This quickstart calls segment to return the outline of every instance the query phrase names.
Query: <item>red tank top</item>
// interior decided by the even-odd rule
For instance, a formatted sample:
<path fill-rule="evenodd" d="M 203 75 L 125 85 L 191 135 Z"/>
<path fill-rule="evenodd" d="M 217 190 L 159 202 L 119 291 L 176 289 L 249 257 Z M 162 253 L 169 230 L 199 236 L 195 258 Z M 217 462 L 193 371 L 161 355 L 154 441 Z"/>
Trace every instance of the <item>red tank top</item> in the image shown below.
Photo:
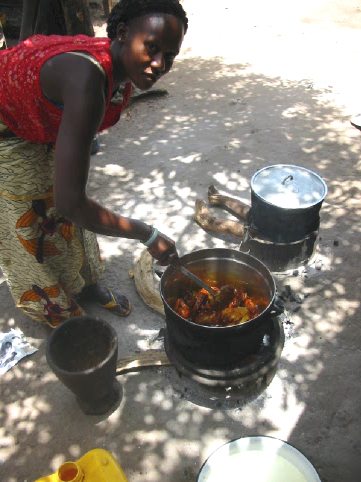
<path fill-rule="evenodd" d="M 104 69 L 108 79 L 108 96 L 104 118 L 98 130 L 103 130 L 115 124 L 118 120 L 123 109 L 129 100 L 131 92 L 131 83 L 126 84 L 122 104 L 111 104 L 111 99 L 113 87 L 113 67 L 110 49 L 110 39 L 89 37 L 82 35 L 71 37 L 54 35 L 50 36 L 34 35 L 17 46 L 0 52 L 0 116 L 12 132 L 21 138 L 35 142 L 46 143 L 55 142 L 62 117 L 62 109 L 51 102 L 42 94 L 39 77 L 41 68 L 45 61 L 56 55 L 71 51 L 79 51 L 88 52 L 97 59 Z"/>

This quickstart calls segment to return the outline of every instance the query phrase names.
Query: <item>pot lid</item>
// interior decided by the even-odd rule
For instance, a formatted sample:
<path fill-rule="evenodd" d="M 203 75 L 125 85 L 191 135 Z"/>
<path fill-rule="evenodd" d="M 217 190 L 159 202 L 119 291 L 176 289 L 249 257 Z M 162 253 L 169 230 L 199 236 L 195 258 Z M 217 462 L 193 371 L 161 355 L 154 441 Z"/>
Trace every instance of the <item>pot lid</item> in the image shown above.
<path fill-rule="evenodd" d="M 264 201 L 277 207 L 290 209 L 307 208 L 322 202 L 326 196 L 327 192 L 327 186 L 321 177 L 315 173 L 305 168 L 293 165 L 280 164 L 263 168 L 254 174 L 251 180 L 251 187 L 254 193 Z"/>
<path fill-rule="evenodd" d="M 312 465 L 304 455 L 291 445 L 279 439 L 263 436 L 241 438 L 227 443 L 215 451 L 207 460 L 200 471 L 197 482 L 217 482 L 224 480 L 231 482 L 235 482 L 240 480 L 256 482 L 320 482 L 320 478 Z"/>

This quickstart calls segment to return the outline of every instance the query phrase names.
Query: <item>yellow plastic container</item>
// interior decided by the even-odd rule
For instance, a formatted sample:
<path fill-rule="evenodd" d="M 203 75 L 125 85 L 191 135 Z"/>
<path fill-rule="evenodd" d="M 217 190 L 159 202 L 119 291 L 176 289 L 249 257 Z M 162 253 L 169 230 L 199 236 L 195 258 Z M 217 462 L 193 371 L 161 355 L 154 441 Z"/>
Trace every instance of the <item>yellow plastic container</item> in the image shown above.
<path fill-rule="evenodd" d="M 101 449 L 93 449 L 77 460 L 66 462 L 60 466 L 56 473 L 39 479 L 34 482 L 129 482 L 124 473 L 112 454 L 105 450 Z"/>

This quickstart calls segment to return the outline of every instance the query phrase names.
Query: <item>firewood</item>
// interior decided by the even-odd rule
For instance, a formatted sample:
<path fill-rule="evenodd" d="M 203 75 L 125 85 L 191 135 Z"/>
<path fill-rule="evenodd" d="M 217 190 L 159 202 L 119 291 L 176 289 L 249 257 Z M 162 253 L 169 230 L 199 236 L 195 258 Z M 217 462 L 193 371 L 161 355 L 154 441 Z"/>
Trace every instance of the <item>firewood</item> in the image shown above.
<path fill-rule="evenodd" d="M 196 201 L 196 208 L 194 218 L 195 221 L 201 225 L 204 229 L 221 233 L 225 234 L 229 234 L 243 239 L 244 231 L 244 225 L 236 221 L 228 220 L 223 219 L 212 216 L 206 204 L 202 200 L 198 199 Z"/>
<path fill-rule="evenodd" d="M 220 194 L 214 185 L 210 185 L 208 189 L 208 198 L 210 204 L 219 206 L 224 207 L 230 210 L 235 216 L 245 220 L 247 219 L 247 216 L 250 209 L 250 206 L 243 202 L 234 198 L 224 195 Z"/>
<path fill-rule="evenodd" d="M 143 353 L 130 356 L 123 357 L 119 359 L 117 364 L 116 375 L 124 374 L 130 371 L 137 371 L 142 368 L 148 367 L 159 366 L 170 366 L 171 364 L 168 358 L 166 353 L 163 351 L 158 352 L 154 351 L 149 351 Z"/>

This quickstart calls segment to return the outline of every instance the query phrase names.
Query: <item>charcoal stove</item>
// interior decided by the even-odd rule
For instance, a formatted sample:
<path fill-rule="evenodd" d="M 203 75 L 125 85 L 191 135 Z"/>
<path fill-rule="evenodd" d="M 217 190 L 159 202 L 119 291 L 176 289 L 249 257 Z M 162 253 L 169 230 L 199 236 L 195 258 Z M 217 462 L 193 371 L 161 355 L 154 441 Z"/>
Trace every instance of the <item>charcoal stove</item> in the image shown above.
<path fill-rule="evenodd" d="M 319 232 L 318 228 L 302 237 L 301 239 L 297 240 L 281 242 L 275 240 L 266 235 L 256 226 L 252 220 L 252 208 L 244 226 L 244 233 L 243 238 L 239 246 L 239 250 L 252 255 L 261 261 L 274 273 L 286 273 L 300 268 L 300 267 L 312 264 L 316 260 L 318 252 Z"/>
<path fill-rule="evenodd" d="M 262 390 L 272 381 L 283 349 L 285 338 L 282 320 L 282 316 L 278 315 L 270 317 L 265 329 L 264 336 L 260 344 L 250 353 L 245 356 L 241 354 L 237 363 L 233 363 L 232 367 L 218 368 L 216 369 L 208 367 L 206 363 L 196 363 L 186 358 L 173 340 L 169 330 L 166 330 L 164 342 L 165 350 L 169 359 L 179 372 L 187 378 L 207 387 L 212 390 L 216 398 L 237 398 L 241 395 L 251 394 L 261 389 Z"/>

